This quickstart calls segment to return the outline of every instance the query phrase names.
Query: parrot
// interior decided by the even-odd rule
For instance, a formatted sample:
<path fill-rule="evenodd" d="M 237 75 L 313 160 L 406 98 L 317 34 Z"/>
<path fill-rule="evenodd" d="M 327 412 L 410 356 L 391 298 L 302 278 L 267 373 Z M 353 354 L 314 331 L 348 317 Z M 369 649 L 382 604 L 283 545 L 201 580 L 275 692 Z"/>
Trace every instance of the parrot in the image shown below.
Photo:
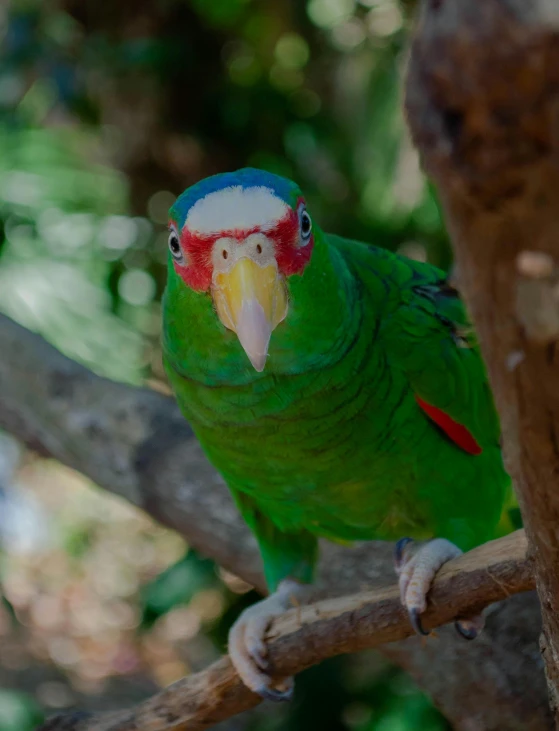
<path fill-rule="evenodd" d="M 502 460 L 499 422 L 481 352 L 464 304 L 442 270 L 377 246 L 325 233 L 311 218 L 303 193 L 294 181 L 260 169 L 248 168 L 207 177 L 183 191 L 169 211 L 168 276 L 162 303 L 162 344 L 164 368 L 181 410 L 209 459 L 224 479 L 241 514 L 259 544 L 269 595 L 245 609 L 229 630 L 229 655 L 244 684 L 264 698 L 286 701 L 293 694 L 293 678 L 272 678 L 268 672 L 266 634 L 272 619 L 304 599 L 312 585 L 320 538 L 344 544 L 364 540 L 395 541 L 395 567 L 403 604 L 417 633 L 426 634 L 420 620 L 434 575 L 445 562 L 494 537 L 512 484 Z M 456 620 L 456 628 L 467 640 L 476 637 L 484 623 L 478 616 Z"/>

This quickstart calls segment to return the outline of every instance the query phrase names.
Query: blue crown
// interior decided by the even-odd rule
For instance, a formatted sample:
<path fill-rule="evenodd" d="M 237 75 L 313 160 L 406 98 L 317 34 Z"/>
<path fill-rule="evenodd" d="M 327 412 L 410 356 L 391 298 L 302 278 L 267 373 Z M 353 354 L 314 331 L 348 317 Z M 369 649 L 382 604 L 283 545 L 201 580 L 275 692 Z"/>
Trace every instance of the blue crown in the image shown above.
<path fill-rule="evenodd" d="M 185 220 L 191 207 L 199 200 L 211 193 L 228 187 L 241 186 L 246 188 L 261 186 L 271 189 L 275 195 L 283 200 L 291 206 L 295 205 L 297 199 L 301 194 L 299 187 L 293 182 L 285 178 L 266 171 L 254 168 L 244 168 L 237 171 L 218 174 L 204 179 L 190 187 L 181 194 L 170 210 L 171 217 L 180 224 Z"/>

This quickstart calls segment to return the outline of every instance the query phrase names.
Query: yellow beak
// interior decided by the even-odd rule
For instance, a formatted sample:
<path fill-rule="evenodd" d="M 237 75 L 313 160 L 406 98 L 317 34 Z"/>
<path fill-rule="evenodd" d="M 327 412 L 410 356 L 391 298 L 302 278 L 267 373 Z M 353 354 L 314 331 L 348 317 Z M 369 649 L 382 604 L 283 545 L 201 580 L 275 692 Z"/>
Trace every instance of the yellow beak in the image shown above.
<path fill-rule="evenodd" d="M 217 313 L 224 326 L 236 333 L 242 346 L 255 369 L 260 372 L 265 367 L 271 333 L 287 315 L 287 293 L 284 280 L 274 263 L 263 267 L 244 255 L 233 266 L 229 271 L 215 274 L 212 293 Z"/>

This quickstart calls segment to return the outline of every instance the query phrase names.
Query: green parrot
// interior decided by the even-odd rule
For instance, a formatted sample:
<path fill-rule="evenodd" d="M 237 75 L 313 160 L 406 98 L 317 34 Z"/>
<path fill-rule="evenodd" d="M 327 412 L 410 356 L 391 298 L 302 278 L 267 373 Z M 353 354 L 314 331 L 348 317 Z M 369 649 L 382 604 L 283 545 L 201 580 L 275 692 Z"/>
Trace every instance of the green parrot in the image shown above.
<path fill-rule="evenodd" d="M 286 699 L 292 692 L 293 680 L 273 681 L 267 673 L 265 634 L 272 617 L 286 610 L 312 582 L 320 538 L 340 541 L 397 539 L 395 558 L 402 599 L 417 632 L 423 632 L 420 619 L 434 575 L 444 562 L 494 537 L 511 484 L 501 457 L 499 423 L 482 359 L 463 305 L 441 270 L 370 245 L 324 233 L 311 219 L 300 188 L 290 180 L 256 169 L 244 169 L 204 179 L 180 195 L 170 212 L 168 281 L 163 303 L 163 345 L 165 369 L 180 406 L 212 463 L 223 476 L 241 513 L 259 543 L 270 595 L 243 612 L 229 633 L 229 653 L 241 677 L 252 690 L 270 699 Z M 457 630 L 472 639 L 483 625 L 478 617 L 457 622 Z"/>

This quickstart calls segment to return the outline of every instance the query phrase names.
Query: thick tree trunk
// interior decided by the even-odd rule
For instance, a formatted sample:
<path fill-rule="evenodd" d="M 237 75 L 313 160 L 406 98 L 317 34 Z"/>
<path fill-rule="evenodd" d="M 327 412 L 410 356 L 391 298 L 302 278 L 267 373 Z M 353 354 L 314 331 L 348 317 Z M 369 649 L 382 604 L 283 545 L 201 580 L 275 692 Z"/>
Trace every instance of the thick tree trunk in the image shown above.
<path fill-rule="evenodd" d="M 552 707 L 559 723 L 559 350 L 557 343 L 559 336 L 559 3 L 555 0 L 432 0 L 424 2 L 410 61 L 407 88 L 407 109 L 412 132 L 427 170 L 438 186 L 453 242 L 458 268 L 459 284 L 470 307 L 481 341 L 502 422 L 507 466 L 513 476 L 537 573 L 537 586 L 543 612 L 542 646 Z"/>

